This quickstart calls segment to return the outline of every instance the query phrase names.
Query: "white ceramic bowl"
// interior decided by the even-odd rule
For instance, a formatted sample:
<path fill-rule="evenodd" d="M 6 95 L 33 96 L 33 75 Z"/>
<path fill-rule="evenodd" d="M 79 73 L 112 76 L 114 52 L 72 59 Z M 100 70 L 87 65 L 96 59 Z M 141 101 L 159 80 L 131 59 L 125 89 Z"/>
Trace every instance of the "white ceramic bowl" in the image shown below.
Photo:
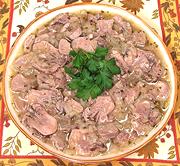
<path fill-rule="evenodd" d="M 142 147 L 155 137 L 161 130 L 165 126 L 169 119 L 172 114 L 175 104 L 177 93 L 176 91 L 177 87 L 175 70 L 174 68 L 172 59 L 165 46 L 158 35 L 153 32 L 148 25 L 145 24 L 142 20 L 128 12 L 118 7 L 108 5 L 96 4 L 75 4 L 73 5 L 65 6 L 54 9 L 36 19 L 28 25 L 25 29 L 17 39 L 12 49 L 11 50 L 6 64 L 4 76 L 4 90 L 5 102 L 8 109 L 10 115 L 12 119 L 18 128 L 30 139 L 38 145 L 50 153 L 56 156 L 76 162 L 96 162 L 119 159 L 126 156 L 132 153 Z M 164 117 L 157 127 L 152 130 L 143 140 L 136 145 L 131 146 L 127 147 L 124 151 L 119 150 L 119 152 L 109 154 L 100 156 L 90 157 L 75 156 L 69 155 L 57 150 L 51 146 L 44 143 L 36 137 L 32 136 L 30 132 L 21 124 L 16 111 L 13 106 L 11 101 L 10 90 L 10 81 L 11 69 L 18 52 L 27 36 L 29 35 L 42 25 L 51 20 L 59 14 L 67 12 L 71 13 L 72 12 L 81 11 L 79 10 L 96 11 L 108 11 L 111 13 L 116 14 L 122 16 L 126 20 L 130 21 L 133 24 L 137 26 L 147 34 L 158 46 L 160 52 L 158 56 L 162 59 L 164 63 L 167 67 L 170 81 L 170 88 L 171 92 L 169 105 L 166 113 Z"/>

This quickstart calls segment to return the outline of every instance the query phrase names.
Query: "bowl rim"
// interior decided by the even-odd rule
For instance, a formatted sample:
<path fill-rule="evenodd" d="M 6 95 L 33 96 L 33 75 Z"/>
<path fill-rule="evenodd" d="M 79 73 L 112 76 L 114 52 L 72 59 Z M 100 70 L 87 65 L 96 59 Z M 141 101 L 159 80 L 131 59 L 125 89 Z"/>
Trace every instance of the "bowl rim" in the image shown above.
<path fill-rule="evenodd" d="M 112 161 L 120 159 L 129 155 L 135 152 L 140 149 L 146 145 L 156 137 L 162 130 L 166 125 L 170 119 L 175 109 L 177 98 L 177 73 L 176 68 L 170 53 L 167 47 L 161 38 L 154 30 L 151 26 L 147 24 L 144 20 L 130 12 L 120 7 L 109 4 L 104 4 L 88 2 L 84 2 L 80 3 L 77 3 L 59 6 L 48 11 L 39 16 L 34 19 L 27 25 L 16 39 L 9 52 L 6 58 L 6 62 L 5 62 L 3 75 L 2 88 L 2 92 L 5 105 L 5 106 L 10 117 L 13 122 L 16 126 L 28 139 L 32 141 L 38 146 L 47 152 L 59 158 L 78 163 L 96 163 L 108 161 Z M 152 33 L 156 36 L 163 46 L 168 56 L 172 66 L 174 78 L 175 91 L 174 94 L 174 102 L 171 110 L 166 120 L 160 129 L 156 131 L 156 133 L 152 136 L 145 142 L 137 147 L 125 153 L 119 155 L 108 157 L 101 159 L 83 159 L 83 155 L 81 159 L 77 159 L 71 158 L 65 155 L 67 154 L 63 152 L 63 154 L 58 154 L 52 150 L 51 150 L 44 146 L 39 142 L 32 138 L 18 123 L 13 116 L 8 105 L 8 103 L 6 99 L 5 90 L 5 79 L 9 58 L 11 55 L 18 42 L 26 31 L 28 31 L 29 27 L 42 18 L 47 15 L 58 10 L 75 6 L 85 6 L 88 5 L 92 5 L 119 9 L 124 11 L 138 18 L 146 27 L 150 29 Z"/>

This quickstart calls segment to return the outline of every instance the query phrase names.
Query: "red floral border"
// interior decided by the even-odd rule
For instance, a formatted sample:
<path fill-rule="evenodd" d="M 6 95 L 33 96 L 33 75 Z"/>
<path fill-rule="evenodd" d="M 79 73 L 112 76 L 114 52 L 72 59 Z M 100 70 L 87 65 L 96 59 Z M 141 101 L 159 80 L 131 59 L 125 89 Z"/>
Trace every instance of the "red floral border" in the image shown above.
<path fill-rule="evenodd" d="M 175 125 L 174 114 L 170 121 L 173 129 L 175 141 L 176 152 L 177 160 L 169 160 L 151 159 L 140 159 L 126 158 L 119 160 L 122 161 L 141 162 L 149 162 L 166 163 L 180 163 L 180 161 L 178 149 L 176 138 L 176 134 Z M 6 51 L 6 58 L 8 55 L 8 53 L 10 49 L 10 42 L 11 32 L 12 22 L 13 16 L 14 0 L 11 0 L 10 5 L 9 23 L 8 30 L 7 46 Z M 31 156 L 23 156 L 17 155 L 19 156 L 0 155 L 0 158 L 4 159 L 13 158 L 26 159 L 24 158 L 30 159 L 34 159 L 38 158 L 45 159 L 53 159 L 57 157 L 51 156 Z M 2 138 L 3 128 L 4 110 L 4 102 L 2 102 L 1 120 L 0 125 L 0 154 L 3 154 L 1 153 L 2 145 Z M 158 0 L 159 15 L 160 17 L 161 26 L 163 39 L 165 42 L 165 38 L 166 38 L 163 24 L 162 17 L 161 9 L 160 0 Z M 178 0 L 176 0 L 177 8 L 177 12 L 180 14 L 179 12 L 178 5 Z M 180 25 L 180 16 L 179 14 L 178 17 L 179 23 Z"/>

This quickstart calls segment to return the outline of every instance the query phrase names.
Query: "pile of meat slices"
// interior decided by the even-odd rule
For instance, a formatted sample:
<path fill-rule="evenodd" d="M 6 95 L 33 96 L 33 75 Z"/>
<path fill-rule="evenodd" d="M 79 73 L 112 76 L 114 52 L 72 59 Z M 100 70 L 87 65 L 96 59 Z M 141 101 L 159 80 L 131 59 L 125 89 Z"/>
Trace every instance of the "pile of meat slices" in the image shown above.
<path fill-rule="evenodd" d="M 122 146 L 129 146 L 136 143 L 137 138 L 145 136 L 157 125 L 163 116 L 163 111 L 164 103 L 167 102 L 169 95 L 169 87 L 168 82 L 163 78 L 167 78 L 166 69 L 162 65 L 153 51 L 146 49 L 149 44 L 146 35 L 143 31 L 139 31 L 133 28 L 130 23 L 124 20 L 118 15 L 112 16 L 102 13 L 93 13 L 85 12 L 81 14 L 60 14 L 55 19 L 39 29 L 37 32 L 28 36 L 24 43 L 23 52 L 14 62 L 12 79 L 11 84 L 12 96 L 14 104 L 19 113 L 19 116 L 22 122 L 32 133 L 43 141 L 62 151 L 65 150 L 72 150 L 74 154 L 86 156 L 93 156 L 106 153 L 113 145 Z M 64 65 L 70 64 L 72 60 L 68 55 L 70 50 L 75 50 L 82 49 L 86 51 L 93 51 L 98 47 L 108 47 L 109 51 L 108 59 L 114 57 L 117 64 L 122 70 L 121 74 L 115 76 L 113 81 L 114 85 L 110 90 L 106 91 L 95 99 L 90 99 L 86 102 L 76 98 L 75 93 L 67 88 L 67 84 L 71 78 L 64 72 Z"/>

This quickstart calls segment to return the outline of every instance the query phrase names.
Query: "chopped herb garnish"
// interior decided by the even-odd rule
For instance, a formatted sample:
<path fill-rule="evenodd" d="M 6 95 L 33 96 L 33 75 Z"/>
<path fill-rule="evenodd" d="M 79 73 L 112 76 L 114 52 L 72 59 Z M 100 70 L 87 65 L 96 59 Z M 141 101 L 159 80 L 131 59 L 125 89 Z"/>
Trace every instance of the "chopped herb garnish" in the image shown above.
<path fill-rule="evenodd" d="M 81 99 L 86 100 L 90 98 L 90 97 L 94 99 L 95 98 L 105 91 L 106 89 L 110 89 L 113 85 L 113 75 L 120 74 L 121 71 L 119 67 L 117 66 L 114 58 L 109 59 L 105 59 L 108 54 L 108 48 L 98 47 L 97 47 L 95 51 L 96 52 L 87 52 L 81 49 L 77 51 L 73 50 L 69 52 L 69 55 L 73 57 L 73 61 L 72 62 L 71 67 L 69 67 L 65 66 L 65 72 L 72 78 L 68 85 L 69 88 L 76 91 L 76 96 Z"/>

